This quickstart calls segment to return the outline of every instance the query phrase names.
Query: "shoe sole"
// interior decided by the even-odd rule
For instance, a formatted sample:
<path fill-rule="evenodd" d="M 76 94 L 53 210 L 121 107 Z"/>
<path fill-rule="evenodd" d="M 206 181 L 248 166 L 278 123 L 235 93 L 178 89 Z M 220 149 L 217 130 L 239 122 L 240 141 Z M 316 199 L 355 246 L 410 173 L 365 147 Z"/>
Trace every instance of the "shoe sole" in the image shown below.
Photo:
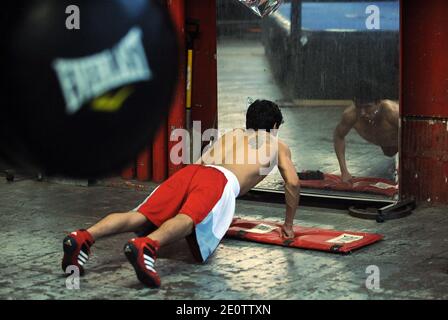
<path fill-rule="evenodd" d="M 67 267 L 73 265 L 72 261 L 73 257 L 73 253 L 75 252 L 78 245 L 75 239 L 69 236 L 68 236 L 64 238 L 63 243 L 63 247 L 64 255 L 62 263 L 62 268 L 64 272 L 65 273 L 66 273 Z M 84 268 L 81 266 L 75 265 L 79 270 L 81 276 L 84 275 Z"/>
<path fill-rule="evenodd" d="M 127 243 L 124 248 L 124 252 L 126 257 L 130 263 L 133 267 L 139 281 L 141 282 L 147 286 L 153 288 L 155 288 L 160 287 L 153 280 L 152 278 L 148 276 L 142 271 L 140 269 L 137 262 L 138 256 L 138 249 L 131 243 Z"/>

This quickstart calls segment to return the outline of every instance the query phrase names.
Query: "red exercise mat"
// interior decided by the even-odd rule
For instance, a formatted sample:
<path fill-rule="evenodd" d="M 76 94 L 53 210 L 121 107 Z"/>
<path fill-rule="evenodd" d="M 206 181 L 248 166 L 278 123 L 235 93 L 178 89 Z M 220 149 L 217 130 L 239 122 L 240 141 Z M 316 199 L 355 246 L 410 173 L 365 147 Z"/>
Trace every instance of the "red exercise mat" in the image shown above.
<path fill-rule="evenodd" d="M 368 177 L 361 177 L 353 178 L 351 183 L 346 183 L 342 182 L 341 177 L 333 174 L 324 174 L 324 180 L 301 180 L 300 183 L 303 188 L 324 189 L 342 191 L 361 192 L 377 194 L 392 197 L 398 193 L 398 185 L 393 181 L 388 179 Z"/>
<path fill-rule="evenodd" d="M 379 234 L 365 233 L 346 231 L 342 231 L 294 226 L 295 239 L 286 239 L 281 236 L 279 231 L 282 224 L 273 222 L 257 220 L 246 220 L 238 218 L 234 218 L 230 227 L 226 234 L 226 237 L 243 240 L 269 244 L 330 252 L 339 253 L 347 253 L 371 244 L 383 239 L 383 236 Z"/>

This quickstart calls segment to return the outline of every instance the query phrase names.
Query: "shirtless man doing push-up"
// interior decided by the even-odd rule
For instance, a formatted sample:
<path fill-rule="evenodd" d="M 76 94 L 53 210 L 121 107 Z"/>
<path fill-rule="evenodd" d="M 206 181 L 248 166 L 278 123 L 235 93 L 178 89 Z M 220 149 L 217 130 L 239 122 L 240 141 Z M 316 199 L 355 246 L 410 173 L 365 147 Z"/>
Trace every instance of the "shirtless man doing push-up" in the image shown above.
<path fill-rule="evenodd" d="M 292 161 L 289 147 L 276 137 L 276 131 L 283 121 L 281 112 L 275 103 L 264 100 L 258 100 L 249 106 L 246 117 L 246 129 L 237 129 L 223 135 L 205 152 L 196 164 L 188 165 L 176 173 L 155 189 L 142 204 L 128 213 L 112 213 L 87 230 L 82 229 L 70 233 L 63 241 L 64 256 L 62 262 L 64 272 L 69 265 L 77 266 L 82 274 L 90 253 L 90 249 L 94 242 L 106 236 L 127 232 L 135 232 L 141 236 L 129 240 L 124 247 L 124 253 L 134 269 L 139 280 L 149 287 L 158 287 L 162 285 L 155 266 L 158 251 L 160 247 L 183 238 L 187 239 L 193 255 L 199 262 L 204 262 L 215 250 L 231 224 L 235 209 L 236 198 L 246 193 L 261 181 L 277 165 L 285 183 L 286 213 L 281 232 L 284 237 L 294 238 L 293 221 L 299 201 L 299 179 Z"/>
<path fill-rule="evenodd" d="M 344 111 L 340 122 L 335 129 L 333 139 L 334 143 L 334 147 L 340 167 L 342 181 L 348 182 L 353 178 L 346 165 L 345 150 L 346 148 L 345 137 L 353 127 L 359 135 L 367 141 L 380 147 L 385 155 L 389 157 L 395 156 L 398 152 L 399 122 L 399 104 L 390 100 L 379 100 L 355 98 L 354 104 L 350 106 Z"/>

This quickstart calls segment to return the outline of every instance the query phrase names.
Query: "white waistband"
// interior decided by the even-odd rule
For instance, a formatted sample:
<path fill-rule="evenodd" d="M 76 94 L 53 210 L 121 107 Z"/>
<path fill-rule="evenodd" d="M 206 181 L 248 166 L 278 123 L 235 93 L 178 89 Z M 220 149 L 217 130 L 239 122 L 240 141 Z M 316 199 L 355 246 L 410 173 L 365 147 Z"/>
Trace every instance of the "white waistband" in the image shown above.
<path fill-rule="evenodd" d="M 235 195 L 237 198 L 240 192 L 240 187 L 239 182 L 237 178 L 233 172 L 223 167 L 214 165 L 205 165 L 208 167 L 212 167 L 222 172 L 226 177 Z"/>

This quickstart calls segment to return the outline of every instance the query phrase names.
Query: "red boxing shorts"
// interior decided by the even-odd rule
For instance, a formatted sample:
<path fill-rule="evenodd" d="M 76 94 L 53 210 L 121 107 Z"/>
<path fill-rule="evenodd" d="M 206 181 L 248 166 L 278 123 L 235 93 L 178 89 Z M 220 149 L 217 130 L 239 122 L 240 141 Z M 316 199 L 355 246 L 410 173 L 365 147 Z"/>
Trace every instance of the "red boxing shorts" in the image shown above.
<path fill-rule="evenodd" d="M 134 209 L 142 214 L 153 224 L 158 227 L 166 221 L 174 217 L 178 214 L 185 214 L 193 220 L 195 227 L 194 233 L 187 238 L 194 256 L 203 263 L 213 253 L 230 226 L 232 221 L 235 209 L 235 201 L 240 191 L 239 183 L 235 175 L 229 170 L 219 166 L 189 165 L 176 173 L 155 189 L 141 205 Z"/>

